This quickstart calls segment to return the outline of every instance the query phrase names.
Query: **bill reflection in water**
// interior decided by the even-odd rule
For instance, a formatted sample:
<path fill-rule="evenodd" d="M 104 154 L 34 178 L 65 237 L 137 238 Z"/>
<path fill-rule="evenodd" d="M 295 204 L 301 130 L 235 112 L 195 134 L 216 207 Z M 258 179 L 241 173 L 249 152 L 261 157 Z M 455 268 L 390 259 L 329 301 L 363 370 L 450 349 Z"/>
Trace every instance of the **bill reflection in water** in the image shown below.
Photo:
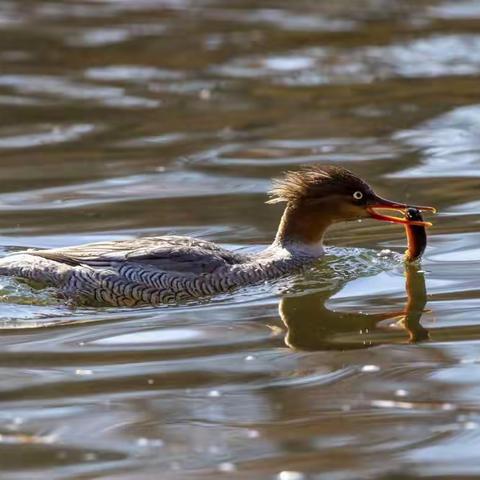
<path fill-rule="evenodd" d="M 428 339 L 430 334 L 420 323 L 427 301 L 427 295 L 424 275 L 417 263 L 405 263 L 406 288 L 407 300 L 404 309 L 382 313 L 342 312 L 328 309 L 326 303 L 340 288 L 303 295 L 283 297 L 279 305 L 279 314 L 286 328 L 285 343 L 294 350 L 353 349 L 365 348 L 384 343 L 395 343 L 416 342 Z"/>

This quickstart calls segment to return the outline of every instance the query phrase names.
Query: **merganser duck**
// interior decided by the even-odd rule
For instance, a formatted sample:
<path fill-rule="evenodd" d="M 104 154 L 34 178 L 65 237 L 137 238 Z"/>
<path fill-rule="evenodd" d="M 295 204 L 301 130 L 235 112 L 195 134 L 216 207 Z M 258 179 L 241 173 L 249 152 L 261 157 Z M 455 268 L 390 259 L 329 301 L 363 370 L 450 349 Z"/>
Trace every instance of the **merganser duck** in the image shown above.
<path fill-rule="evenodd" d="M 409 205 L 383 199 L 377 195 L 367 183 L 345 168 L 334 166 L 309 166 L 296 171 L 286 172 L 283 178 L 275 180 L 268 203 L 285 202 L 286 206 L 273 243 L 260 253 L 246 254 L 229 251 L 213 243 L 189 237 L 175 236 L 146 237 L 137 239 L 94 243 L 64 248 L 40 250 L 28 250 L 0 258 L 0 275 L 12 276 L 41 285 L 56 287 L 66 298 L 83 303 L 97 303 L 118 306 L 154 305 L 174 303 L 188 299 L 195 299 L 280 277 L 295 272 L 312 263 L 323 254 L 322 239 L 327 228 L 335 222 L 371 217 L 378 220 L 408 225 L 430 226 L 427 222 L 385 215 L 377 212 L 384 209 L 405 212 Z M 411 206 L 417 210 L 436 212 L 433 207 Z"/>

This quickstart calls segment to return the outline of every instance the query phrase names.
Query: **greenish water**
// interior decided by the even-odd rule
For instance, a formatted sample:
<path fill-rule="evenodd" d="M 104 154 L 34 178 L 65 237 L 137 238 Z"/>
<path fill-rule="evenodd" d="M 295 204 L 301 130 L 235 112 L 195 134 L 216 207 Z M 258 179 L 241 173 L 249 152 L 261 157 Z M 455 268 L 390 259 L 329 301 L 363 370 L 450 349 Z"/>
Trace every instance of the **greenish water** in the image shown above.
<path fill-rule="evenodd" d="M 152 479 L 217 478 L 290 480 L 480 477 L 480 88 L 480 1 L 394 1 L 100 0 L 0 1 L 0 254 L 31 247 L 57 247 L 87 242 L 171 233 L 198 236 L 234 248 L 256 249 L 271 242 L 282 209 L 264 204 L 271 176 L 306 163 L 335 163 L 351 168 L 390 199 L 438 206 L 422 267 L 406 269 L 400 260 L 406 242 L 402 227 L 371 221 L 338 225 L 328 234 L 329 256 L 304 274 L 205 301 L 165 308 L 69 308 L 50 291 L 39 291 L 10 279 L 0 278 L 0 467 L 2 479 Z"/>

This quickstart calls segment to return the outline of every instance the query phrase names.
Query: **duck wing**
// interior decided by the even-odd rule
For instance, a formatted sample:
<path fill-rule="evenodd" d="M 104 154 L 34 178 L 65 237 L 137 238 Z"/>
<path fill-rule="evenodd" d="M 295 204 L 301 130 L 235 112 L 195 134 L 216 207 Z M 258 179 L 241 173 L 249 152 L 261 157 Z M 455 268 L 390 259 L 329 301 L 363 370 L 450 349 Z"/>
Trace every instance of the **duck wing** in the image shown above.
<path fill-rule="evenodd" d="M 43 250 L 30 250 L 26 253 L 73 266 L 80 265 L 102 268 L 113 267 L 119 263 L 133 263 L 164 271 L 169 271 L 195 273 L 210 273 L 221 267 L 237 264 L 246 261 L 247 257 L 225 249 L 213 243 L 188 237 L 172 236 L 164 236 L 160 237 L 146 237 L 136 239 L 94 243 L 64 248 Z"/>

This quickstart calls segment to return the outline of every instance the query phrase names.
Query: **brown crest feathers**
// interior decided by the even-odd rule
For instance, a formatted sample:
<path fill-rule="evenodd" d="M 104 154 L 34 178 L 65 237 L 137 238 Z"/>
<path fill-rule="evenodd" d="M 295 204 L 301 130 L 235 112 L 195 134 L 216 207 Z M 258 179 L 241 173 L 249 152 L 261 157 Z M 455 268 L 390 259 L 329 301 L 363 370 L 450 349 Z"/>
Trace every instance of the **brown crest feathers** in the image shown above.
<path fill-rule="evenodd" d="M 293 203 L 297 203 L 305 199 L 318 197 L 326 194 L 335 192 L 342 193 L 357 189 L 371 189 L 368 185 L 351 172 L 343 167 L 328 165 L 325 166 L 319 165 L 313 166 L 306 166 L 296 171 L 289 171 L 285 172 L 284 177 L 273 180 L 273 187 L 269 193 L 270 198 L 267 203 L 272 204 L 282 202 Z"/>

